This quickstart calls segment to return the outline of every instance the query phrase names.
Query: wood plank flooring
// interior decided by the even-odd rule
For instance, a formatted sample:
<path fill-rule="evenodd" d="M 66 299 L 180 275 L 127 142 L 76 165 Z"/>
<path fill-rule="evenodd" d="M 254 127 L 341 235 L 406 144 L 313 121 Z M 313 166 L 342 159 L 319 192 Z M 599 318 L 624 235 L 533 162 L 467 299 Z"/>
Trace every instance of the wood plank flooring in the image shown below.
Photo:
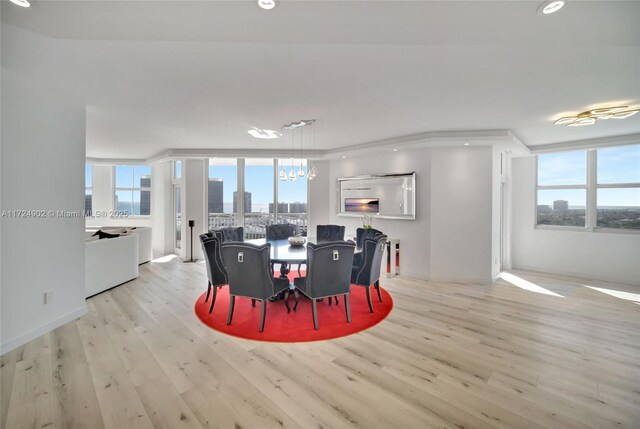
<path fill-rule="evenodd" d="M 89 314 L 2 356 L 0 429 L 39 428 L 331 428 L 352 427 L 375 428 L 640 428 L 640 287 L 521 272 L 513 274 L 559 296 L 527 291 L 502 280 L 492 285 L 469 285 L 394 278 L 381 281 L 395 300 L 395 308 L 385 321 L 365 332 L 342 339 L 315 343 L 289 344 L 252 342 L 222 335 L 201 324 L 193 312 L 193 304 L 206 285 L 204 264 L 185 264 L 166 258 L 140 266 L 140 278 L 88 300 Z M 626 300 L 607 294 L 627 291 Z"/>

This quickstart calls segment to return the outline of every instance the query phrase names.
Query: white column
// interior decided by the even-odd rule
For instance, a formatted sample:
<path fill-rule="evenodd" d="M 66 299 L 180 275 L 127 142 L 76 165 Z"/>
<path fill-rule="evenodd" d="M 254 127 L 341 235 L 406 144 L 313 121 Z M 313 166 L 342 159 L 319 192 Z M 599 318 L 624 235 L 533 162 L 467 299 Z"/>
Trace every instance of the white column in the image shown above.
<path fill-rule="evenodd" d="M 182 173 L 184 178 L 182 193 L 183 197 L 182 229 L 183 245 L 181 251 L 181 256 L 183 260 L 189 260 L 191 245 L 190 229 L 188 225 L 189 220 L 195 220 L 195 225 L 193 232 L 193 255 L 194 259 L 202 259 L 203 255 L 199 241 L 198 236 L 207 231 L 206 205 L 206 184 L 208 179 L 206 173 L 206 159 L 188 159 L 184 161 Z"/>

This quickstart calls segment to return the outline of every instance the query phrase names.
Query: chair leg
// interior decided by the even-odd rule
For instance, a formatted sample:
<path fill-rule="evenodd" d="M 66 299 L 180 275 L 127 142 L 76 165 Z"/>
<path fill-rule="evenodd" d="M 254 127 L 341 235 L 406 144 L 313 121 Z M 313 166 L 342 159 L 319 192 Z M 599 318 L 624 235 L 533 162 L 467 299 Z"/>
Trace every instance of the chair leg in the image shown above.
<path fill-rule="evenodd" d="M 332 298 L 334 297 L 329 296 L 328 299 L 328 303 L 330 307 L 332 304 Z"/>
<path fill-rule="evenodd" d="M 264 327 L 266 316 L 266 310 L 267 302 L 266 300 L 262 300 L 261 303 L 261 320 L 259 330 L 259 332 L 263 333 Z"/>
<path fill-rule="evenodd" d="M 294 313 L 296 310 L 298 305 L 299 299 L 299 293 L 297 289 L 294 290 L 295 303 L 293 309 Z"/>
<path fill-rule="evenodd" d="M 382 302 L 382 298 L 380 288 L 379 280 L 375 282 L 375 286 L 377 291 L 378 299 L 379 297 L 379 302 Z"/>
<path fill-rule="evenodd" d="M 207 302 L 209 298 L 211 291 L 212 286 L 210 281 L 208 281 L 208 285 L 207 292 L 205 299 L 205 302 Z"/>
<path fill-rule="evenodd" d="M 286 290 L 284 294 L 285 307 L 286 307 L 288 315 L 289 314 L 291 310 L 289 304 L 288 300 L 289 298 L 290 293 L 289 290 Z"/>
<path fill-rule="evenodd" d="M 211 302 L 209 312 L 210 313 L 212 312 L 216 299 L 218 286 L 212 286 L 213 292 L 213 294 L 211 298 Z"/>
<path fill-rule="evenodd" d="M 318 330 L 318 326 L 317 309 L 317 304 L 316 299 L 312 299 L 312 314 L 314 326 L 315 331 L 316 330 Z"/>
<path fill-rule="evenodd" d="M 251 299 L 252 303 L 252 307 L 255 308 L 256 301 L 255 299 Z"/>
<path fill-rule="evenodd" d="M 367 300 L 370 311 L 372 313 L 374 312 L 372 304 L 371 294 L 370 292 L 370 288 L 368 285 L 366 288 L 365 286 Z"/>
<path fill-rule="evenodd" d="M 349 324 L 351 322 L 350 309 L 349 295 L 348 293 L 343 295 L 344 297 L 345 309 L 346 313 L 347 321 Z"/>
<path fill-rule="evenodd" d="M 232 320 L 235 303 L 235 295 L 230 295 L 229 313 L 228 314 L 227 325 L 230 325 Z"/>
<path fill-rule="evenodd" d="M 335 302 L 337 307 L 339 304 L 339 298 L 338 296 L 334 296 Z"/>

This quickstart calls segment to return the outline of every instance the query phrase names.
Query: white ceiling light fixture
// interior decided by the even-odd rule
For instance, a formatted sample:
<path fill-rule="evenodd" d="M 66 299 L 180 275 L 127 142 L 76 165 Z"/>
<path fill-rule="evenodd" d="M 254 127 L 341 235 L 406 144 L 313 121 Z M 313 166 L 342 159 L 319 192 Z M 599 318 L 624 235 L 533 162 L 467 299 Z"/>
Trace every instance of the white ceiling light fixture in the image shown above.
<path fill-rule="evenodd" d="M 576 126 L 594 125 L 598 120 L 615 119 L 624 119 L 634 115 L 640 111 L 638 108 L 633 109 L 629 109 L 629 106 L 617 106 L 613 107 L 598 108 L 586 111 L 573 116 L 568 116 L 560 118 L 554 122 L 555 125 Z"/>
<path fill-rule="evenodd" d="M 27 8 L 31 6 L 31 5 L 30 1 L 26 0 L 9 0 L 13 3 L 19 6 Z"/>
<path fill-rule="evenodd" d="M 265 129 L 259 129 L 254 127 L 254 128 L 248 131 L 248 133 L 252 136 L 256 138 L 263 139 L 273 139 L 278 138 L 282 136 L 279 132 L 273 130 Z"/>
<path fill-rule="evenodd" d="M 258 0 L 258 4 L 262 9 L 269 10 L 273 9 L 275 6 L 275 0 Z"/>
<path fill-rule="evenodd" d="M 566 0 L 547 0 L 538 7 L 538 15 L 549 15 L 557 12 L 563 8 L 566 4 Z"/>

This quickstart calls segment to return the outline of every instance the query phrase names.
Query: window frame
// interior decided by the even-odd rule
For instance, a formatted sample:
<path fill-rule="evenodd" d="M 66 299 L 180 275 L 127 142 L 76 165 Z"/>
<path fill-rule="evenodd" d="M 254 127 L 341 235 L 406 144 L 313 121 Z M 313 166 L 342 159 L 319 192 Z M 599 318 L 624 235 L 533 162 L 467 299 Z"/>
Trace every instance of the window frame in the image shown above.
<path fill-rule="evenodd" d="M 151 164 L 142 164 L 121 163 L 112 166 L 112 176 L 113 180 L 112 185 L 112 204 L 114 212 L 117 213 L 118 209 L 116 203 L 117 199 L 116 196 L 118 191 L 132 191 L 132 205 L 133 203 L 133 192 L 138 191 L 140 192 L 145 191 L 149 191 L 150 199 L 149 215 L 136 214 L 132 213 L 127 216 L 127 218 L 146 219 L 151 218 L 152 214 L 153 200 L 152 187 L 131 187 L 133 188 L 125 187 L 117 187 L 116 170 L 117 166 L 128 166 L 132 167 L 132 174 L 135 178 L 135 166 L 145 167 L 149 167 L 151 171 L 150 174 L 151 180 L 153 180 L 153 170 Z"/>
<path fill-rule="evenodd" d="M 610 228 L 597 226 L 597 193 L 599 189 L 605 189 L 640 188 L 640 183 L 628 183 L 598 184 L 597 177 L 597 149 L 601 149 L 625 146 L 630 145 L 618 145 L 595 148 L 579 149 L 568 149 L 563 151 L 551 152 L 556 153 L 586 150 L 586 172 L 587 176 L 585 185 L 538 185 L 539 167 L 539 153 L 535 157 L 534 194 L 534 229 L 587 232 L 640 235 L 640 229 Z M 585 227 L 574 226 L 538 224 L 538 190 L 561 190 L 563 189 L 575 189 L 579 190 L 584 189 L 586 193 L 585 216 Z M 633 145 L 639 145 L 635 143 Z"/>

